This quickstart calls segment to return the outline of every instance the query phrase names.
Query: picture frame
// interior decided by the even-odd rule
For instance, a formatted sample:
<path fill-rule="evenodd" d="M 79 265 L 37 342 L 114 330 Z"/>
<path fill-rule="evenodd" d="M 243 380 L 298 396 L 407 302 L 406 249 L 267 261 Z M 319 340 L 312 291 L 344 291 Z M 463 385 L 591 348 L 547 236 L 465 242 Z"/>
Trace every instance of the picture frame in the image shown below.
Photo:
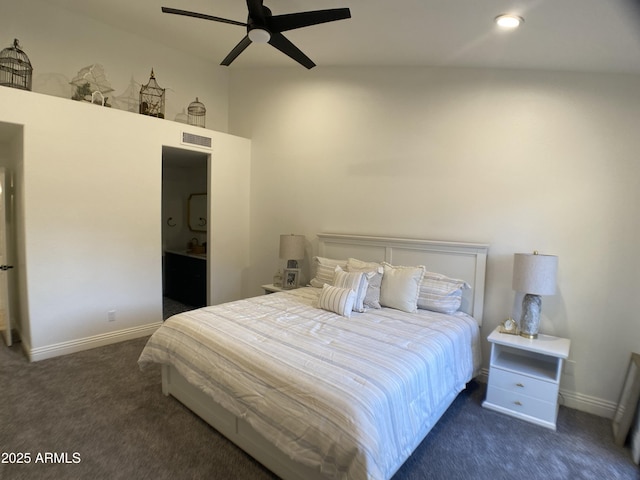
<path fill-rule="evenodd" d="M 634 416 L 636 412 L 640 398 L 640 354 L 636 353 L 632 353 L 624 384 L 612 423 L 615 444 L 619 446 L 624 445 L 630 430 Z"/>
<path fill-rule="evenodd" d="M 282 288 L 285 290 L 295 289 L 298 288 L 300 272 L 300 269 L 288 268 L 283 269 L 283 281 Z"/>

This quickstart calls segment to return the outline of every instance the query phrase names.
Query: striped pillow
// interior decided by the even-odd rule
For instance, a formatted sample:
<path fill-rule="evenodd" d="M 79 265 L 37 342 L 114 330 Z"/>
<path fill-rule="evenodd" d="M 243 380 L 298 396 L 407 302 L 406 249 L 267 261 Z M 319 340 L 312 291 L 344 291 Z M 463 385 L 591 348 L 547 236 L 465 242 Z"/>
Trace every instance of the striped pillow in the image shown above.
<path fill-rule="evenodd" d="M 322 309 L 336 313 L 345 317 L 350 318 L 355 300 L 356 295 L 354 291 L 348 288 L 335 287 L 327 284 L 325 284 L 322 289 L 318 302 L 318 307 Z"/>
<path fill-rule="evenodd" d="M 471 287 L 464 281 L 447 277 L 441 274 L 430 272 L 426 272 L 421 283 L 417 303 L 418 308 L 430 310 L 437 312 L 450 314 L 454 313 L 460 308 L 462 300 L 462 290 Z"/>
<path fill-rule="evenodd" d="M 364 272 L 368 281 L 368 286 L 363 303 L 365 308 L 369 308 L 380 309 L 380 291 L 383 274 L 383 268 L 380 263 L 372 262 L 364 262 L 350 257 L 347 262 L 347 271 L 352 272 Z"/>
<path fill-rule="evenodd" d="M 348 288 L 354 291 L 356 295 L 355 304 L 354 302 L 353 310 L 357 312 L 364 312 L 364 301 L 368 285 L 368 280 L 366 275 L 361 272 L 345 272 L 339 265 L 335 269 L 334 281 L 333 285 L 342 288 Z"/>
<path fill-rule="evenodd" d="M 315 266 L 315 277 L 310 281 L 310 285 L 317 288 L 322 288 L 324 284 L 333 285 L 334 280 L 335 268 L 337 266 L 341 266 L 342 268 L 346 268 L 346 261 L 342 260 L 338 260 L 316 256 L 313 259 Z"/>

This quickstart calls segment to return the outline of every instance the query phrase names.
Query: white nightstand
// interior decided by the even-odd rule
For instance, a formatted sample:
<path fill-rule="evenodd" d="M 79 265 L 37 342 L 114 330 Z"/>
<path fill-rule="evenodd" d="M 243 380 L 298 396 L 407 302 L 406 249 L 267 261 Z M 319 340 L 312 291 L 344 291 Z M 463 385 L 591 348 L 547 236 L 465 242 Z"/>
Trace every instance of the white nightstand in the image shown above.
<path fill-rule="evenodd" d="M 482 405 L 487 408 L 555 430 L 558 410 L 558 396 L 563 360 L 568 358 L 570 347 L 570 339 L 539 334 L 537 339 L 528 339 L 520 336 L 500 333 L 497 328 L 489 335 L 488 340 L 491 344 L 491 352 L 489 376 L 486 398 Z"/>
<path fill-rule="evenodd" d="M 288 291 L 281 286 L 276 286 L 272 284 L 264 284 L 266 285 L 261 285 L 261 288 L 264 290 L 265 294 Z"/>

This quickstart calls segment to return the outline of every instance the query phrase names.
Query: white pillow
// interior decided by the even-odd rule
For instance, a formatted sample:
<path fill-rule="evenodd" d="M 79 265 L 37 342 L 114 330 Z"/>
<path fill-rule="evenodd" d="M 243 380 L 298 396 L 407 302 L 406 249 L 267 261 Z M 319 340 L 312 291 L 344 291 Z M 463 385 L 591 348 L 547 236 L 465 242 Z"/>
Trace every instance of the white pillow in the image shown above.
<path fill-rule="evenodd" d="M 383 274 L 383 268 L 381 264 L 374 262 L 366 262 L 352 258 L 347 259 L 347 271 L 352 272 L 363 272 L 367 275 L 368 285 L 367 291 L 363 302 L 365 307 L 377 309 L 381 309 L 380 300 L 380 291 Z"/>
<path fill-rule="evenodd" d="M 335 269 L 336 266 L 340 266 L 346 268 L 346 260 L 341 260 L 331 259 L 317 256 L 313 258 L 315 266 L 315 277 L 310 281 L 310 285 L 317 288 L 322 288 L 324 284 L 333 285 Z"/>
<path fill-rule="evenodd" d="M 432 272 L 426 272 L 421 283 L 417 304 L 419 308 L 450 314 L 454 313 L 460 308 L 462 299 L 462 290 L 471 287 L 463 280 L 453 279 L 441 274 Z"/>
<path fill-rule="evenodd" d="M 352 289 L 336 287 L 326 284 L 322 288 L 318 302 L 318 307 L 322 309 L 336 313 L 345 317 L 350 318 L 355 300 L 356 294 Z"/>
<path fill-rule="evenodd" d="M 368 280 L 366 274 L 362 272 L 346 272 L 339 266 L 335 266 L 334 286 L 342 288 L 348 288 L 352 290 L 356 293 L 356 297 L 353 310 L 359 312 L 364 312 L 364 300 L 366 295 L 368 284 Z"/>
<path fill-rule="evenodd" d="M 425 272 L 425 266 L 410 267 L 402 266 L 394 266 L 387 263 L 382 263 L 384 271 L 381 288 L 380 302 L 382 306 L 393 308 L 410 313 L 417 312 L 417 301 L 420 285 Z"/>

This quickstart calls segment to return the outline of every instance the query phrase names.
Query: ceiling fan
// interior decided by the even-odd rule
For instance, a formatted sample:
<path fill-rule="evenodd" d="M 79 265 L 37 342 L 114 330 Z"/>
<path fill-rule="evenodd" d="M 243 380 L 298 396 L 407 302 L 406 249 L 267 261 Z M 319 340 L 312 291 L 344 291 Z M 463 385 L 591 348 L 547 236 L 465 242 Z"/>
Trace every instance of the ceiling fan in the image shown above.
<path fill-rule="evenodd" d="M 263 43 L 268 43 L 308 69 L 314 68 L 315 63 L 283 35 L 282 32 L 295 29 L 338 20 L 351 18 L 349 8 L 328 9 L 287 14 L 273 16 L 271 10 L 263 4 L 263 0 L 246 0 L 248 11 L 248 18 L 246 23 L 194 12 L 165 7 L 161 7 L 163 12 L 242 26 L 247 27 L 247 33 L 220 64 L 228 67 L 252 42 Z"/>

